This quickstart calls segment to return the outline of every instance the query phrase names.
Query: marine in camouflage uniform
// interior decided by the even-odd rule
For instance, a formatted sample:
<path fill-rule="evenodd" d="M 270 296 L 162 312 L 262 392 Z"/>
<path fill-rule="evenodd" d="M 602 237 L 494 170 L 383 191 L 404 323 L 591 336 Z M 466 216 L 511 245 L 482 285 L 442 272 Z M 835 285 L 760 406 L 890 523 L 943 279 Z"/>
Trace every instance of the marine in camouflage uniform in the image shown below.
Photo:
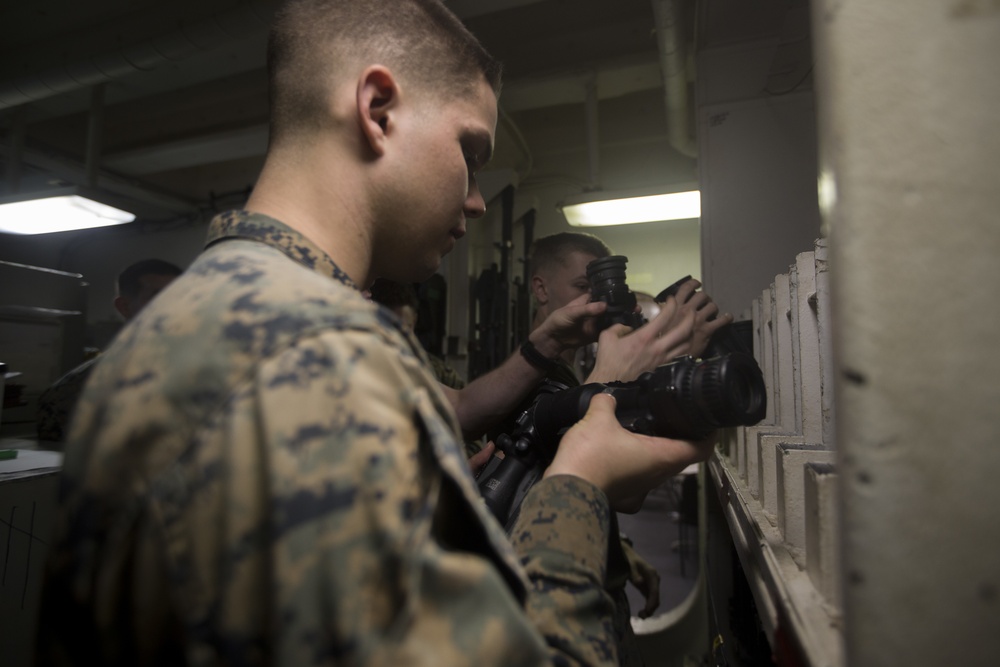
<path fill-rule="evenodd" d="M 438 356 L 428 353 L 428 362 L 435 377 L 443 384 L 454 389 L 461 389 L 467 386 L 465 382 L 454 368 L 447 364 L 447 362 Z"/>
<path fill-rule="evenodd" d="M 400 318 L 404 326 L 415 332 L 421 306 L 417 291 L 411 283 L 400 282 L 379 278 L 373 283 L 369 289 L 371 300 L 384 306 Z M 427 358 L 432 371 L 438 381 L 446 386 L 459 390 L 467 385 L 455 369 L 448 365 L 444 359 L 428 351 Z"/>
<path fill-rule="evenodd" d="M 617 664 L 610 599 L 603 588 L 611 515 L 604 493 L 576 476 L 553 476 L 538 483 L 527 497 L 509 542 L 485 508 L 467 468 L 456 418 L 427 367 L 425 353 L 415 337 L 360 294 L 333 261 L 306 238 L 269 216 L 231 211 L 212 221 L 206 251 L 124 330 L 95 369 L 70 434 L 37 642 L 40 664 L 303 665 L 454 665 Z"/>
<path fill-rule="evenodd" d="M 95 350 L 91 357 L 62 376 L 39 395 L 37 414 L 37 435 L 39 440 L 61 442 L 65 439 L 76 405 L 97 359 Z M 137 314 L 170 282 L 181 273 L 181 269 L 175 265 L 159 259 L 144 259 L 129 265 L 118 275 L 116 281 L 117 295 L 113 302 L 116 309 L 126 322 Z"/>
<path fill-rule="evenodd" d="M 37 423 L 37 436 L 39 440 L 61 442 L 65 439 L 68 424 L 84 386 L 93 368 L 99 357 L 94 356 L 72 369 L 43 391 L 38 400 Z"/>

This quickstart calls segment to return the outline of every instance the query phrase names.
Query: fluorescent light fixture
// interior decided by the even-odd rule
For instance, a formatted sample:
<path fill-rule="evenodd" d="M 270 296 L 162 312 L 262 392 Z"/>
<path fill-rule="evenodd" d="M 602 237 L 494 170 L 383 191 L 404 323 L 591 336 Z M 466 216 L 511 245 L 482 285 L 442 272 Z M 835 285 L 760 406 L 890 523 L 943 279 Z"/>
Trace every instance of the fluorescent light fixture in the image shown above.
<path fill-rule="evenodd" d="M 127 223 L 135 220 L 135 215 L 97 200 L 106 198 L 102 195 L 84 188 L 72 187 L 0 197 L 0 232 L 25 235 L 43 234 L 100 227 Z"/>
<path fill-rule="evenodd" d="M 647 191 L 613 192 L 594 191 L 566 199 L 559 207 L 570 225 L 585 227 L 617 225 L 669 220 L 699 218 L 701 214 L 700 205 L 700 192 L 696 189 L 684 191 L 664 193 Z"/>

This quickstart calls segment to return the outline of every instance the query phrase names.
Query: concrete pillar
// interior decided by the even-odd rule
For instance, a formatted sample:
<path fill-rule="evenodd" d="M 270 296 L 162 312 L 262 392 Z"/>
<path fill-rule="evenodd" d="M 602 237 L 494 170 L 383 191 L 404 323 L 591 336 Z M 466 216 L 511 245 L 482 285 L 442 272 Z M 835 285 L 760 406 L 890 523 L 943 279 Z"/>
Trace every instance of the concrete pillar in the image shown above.
<path fill-rule="evenodd" d="M 1000 651 L 1000 374 L 1000 308 L 1000 128 L 1000 4 L 994 0 L 813 0 L 822 210 L 829 244 L 834 339 L 837 461 L 840 503 L 846 662 L 851 667 L 910 665 L 995 665 Z"/>

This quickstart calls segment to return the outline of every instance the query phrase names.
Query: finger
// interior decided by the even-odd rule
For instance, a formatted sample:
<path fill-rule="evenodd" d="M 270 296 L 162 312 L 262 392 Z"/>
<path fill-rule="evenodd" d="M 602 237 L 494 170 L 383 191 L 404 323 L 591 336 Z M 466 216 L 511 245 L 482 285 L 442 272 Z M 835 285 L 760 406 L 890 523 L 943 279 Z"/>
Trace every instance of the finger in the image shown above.
<path fill-rule="evenodd" d="M 631 515 L 638 513 L 642 508 L 645 498 L 644 494 L 623 500 L 616 504 L 614 509 L 619 513 Z"/>
<path fill-rule="evenodd" d="M 639 613 L 640 618 L 647 618 L 652 615 L 659 606 L 660 602 L 660 593 L 659 589 L 660 581 L 660 577 L 657 571 L 650 566 L 643 570 L 643 585 L 640 589 L 645 599 L 645 603 L 643 608 Z"/>
<path fill-rule="evenodd" d="M 660 339 L 660 343 L 663 349 L 668 349 L 682 343 L 688 342 L 694 331 L 695 319 L 695 312 L 690 310 L 685 310 L 680 313 L 673 319 L 669 328 L 661 333 Z"/>
<path fill-rule="evenodd" d="M 606 307 L 606 302 L 600 300 L 592 301 L 588 292 L 577 297 L 566 304 L 566 307 L 581 307 L 590 305 L 594 305 L 594 307 L 599 307 L 595 304 L 600 304 L 600 308 L 602 309 Z"/>
<path fill-rule="evenodd" d="M 677 300 L 674 296 L 670 296 L 665 301 L 660 304 L 660 312 L 641 329 L 655 336 L 660 336 L 671 327 L 673 318 L 677 315 L 679 308 Z"/>
<path fill-rule="evenodd" d="M 691 353 L 695 331 L 695 311 L 684 310 L 671 321 L 669 327 L 661 331 L 656 340 L 651 343 L 660 364 L 666 363 L 679 356 Z"/>
<path fill-rule="evenodd" d="M 659 585 L 659 575 L 654 577 L 655 581 L 650 581 L 646 591 L 643 592 L 646 594 L 644 608 L 639 612 L 639 618 L 647 618 L 651 616 L 659 606 L 660 602 Z"/>
<path fill-rule="evenodd" d="M 711 301 L 709 301 L 703 305 L 696 306 L 697 315 L 699 320 L 705 322 L 712 320 L 718 315 L 719 311 L 718 305 Z"/>
<path fill-rule="evenodd" d="M 703 333 L 709 336 L 719 329 L 733 322 L 733 316 L 727 312 L 717 317 L 713 320 L 703 322 L 700 327 Z"/>
<path fill-rule="evenodd" d="M 489 461 L 495 450 L 495 444 L 491 441 L 481 450 L 468 459 L 468 464 L 474 475 L 478 475 Z"/>
<path fill-rule="evenodd" d="M 597 315 L 603 312 L 607 308 L 607 304 L 602 301 L 596 301 L 592 302 L 588 301 L 587 295 L 582 295 L 561 308 L 559 311 L 568 321 L 574 322 L 578 320 Z"/>
<path fill-rule="evenodd" d="M 700 310 L 715 304 L 705 292 L 695 292 L 685 303 L 686 306 L 695 310 Z"/>
<path fill-rule="evenodd" d="M 561 309 L 566 319 L 566 323 L 570 325 L 578 325 L 579 323 L 588 321 L 603 313 L 607 309 L 607 304 L 601 300 L 595 302 L 571 303 Z"/>
<path fill-rule="evenodd" d="M 608 393 L 599 393 L 592 397 L 586 413 L 581 421 L 586 422 L 609 418 L 617 421 L 615 417 L 615 411 L 617 402 L 613 395 Z"/>
<path fill-rule="evenodd" d="M 676 294 L 676 298 L 679 303 L 684 304 L 695 292 L 702 284 L 697 280 L 692 278 L 681 285 Z"/>
<path fill-rule="evenodd" d="M 654 481 L 654 486 L 662 483 L 667 479 L 681 473 L 689 465 L 702 462 L 711 456 L 717 443 L 717 434 L 713 432 L 711 436 L 696 441 L 644 435 L 635 433 L 635 437 L 643 441 L 647 450 L 654 455 L 648 464 L 646 470 L 650 475 L 650 479 Z"/>
<path fill-rule="evenodd" d="M 661 322 L 669 326 L 669 322 L 679 314 L 687 310 L 692 310 L 678 297 L 671 297 L 661 305 L 661 312 L 656 319 L 662 318 Z"/>

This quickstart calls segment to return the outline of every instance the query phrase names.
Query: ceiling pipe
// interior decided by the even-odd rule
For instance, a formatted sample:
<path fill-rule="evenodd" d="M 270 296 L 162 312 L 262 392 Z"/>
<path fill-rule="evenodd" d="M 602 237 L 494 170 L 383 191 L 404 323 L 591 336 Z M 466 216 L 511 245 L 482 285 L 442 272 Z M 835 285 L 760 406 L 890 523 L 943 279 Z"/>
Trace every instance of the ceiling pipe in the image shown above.
<path fill-rule="evenodd" d="M 534 162 L 532 153 L 524 137 L 516 123 L 505 110 L 501 104 L 498 104 L 498 108 L 500 120 L 505 128 L 509 131 L 514 140 L 514 142 L 524 155 L 524 161 L 515 163 L 514 170 L 517 176 L 517 183 L 523 183 L 528 177 L 532 171 Z"/>
<path fill-rule="evenodd" d="M 86 185 L 92 188 L 97 188 L 99 184 L 100 157 L 103 140 L 104 110 L 104 96 L 106 84 L 102 83 L 94 86 L 91 91 L 91 106 L 88 118 L 88 127 L 85 163 Z"/>
<path fill-rule="evenodd" d="M 697 157 L 697 146 L 690 130 L 691 122 L 691 103 L 686 72 L 686 62 L 680 18 L 681 14 L 678 0 L 653 0 L 654 19 L 666 100 L 668 138 L 671 146 L 684 155 L 691 157 Z"/>
<path fill-rule="evenodd" d="M 589 180 L 588 189 L 595 190 L 601 188 L 599 153 L 600 149 L 599 130 L 599 117 L 598 113 L 599 101 L 596 76 L 592 76 L 585 85 L 586 96 L 585 101 L 588 165 L 588 174 Z"/>
<path fill-rule="evenodd" d="M 12 128 L 9 139 L 9 152 L 6 162 L 6 172 L 5 177 L 7 194 L 14 194 L 19 193 L 22 173 L 22 156 L 24 151 L 27 122 L 26 124 L 24 109 L 15 109 L 13 113 Z"/>
<path fill-rule="evenodd" d="M 15 79 L 0 82 L 0 109 L 10 108 L 114 80 L 133 73 L 150 70 L 201 52 L 209 51 L 234 41 L 258 34 L 264 39 L 275 10 L 274 2 L 268 0 L 257 0 L 237 9 L 218 14 L 204 21 L 185 26 L 157 38 L 136 44 L 129 45 Z"/>

